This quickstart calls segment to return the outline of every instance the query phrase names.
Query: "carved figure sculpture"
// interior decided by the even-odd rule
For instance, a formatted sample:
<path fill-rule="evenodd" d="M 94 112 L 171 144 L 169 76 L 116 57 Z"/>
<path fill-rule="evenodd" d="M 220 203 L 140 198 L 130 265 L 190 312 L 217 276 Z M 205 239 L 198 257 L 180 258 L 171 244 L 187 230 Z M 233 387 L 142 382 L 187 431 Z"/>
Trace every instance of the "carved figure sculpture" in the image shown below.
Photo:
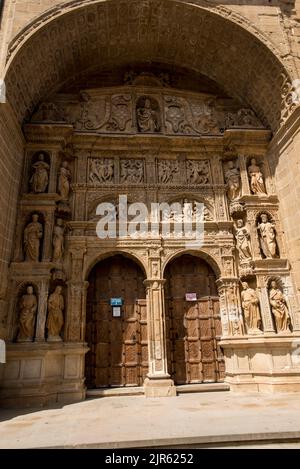
<path fill-rule="evenodd" d="M 47 319 L 46 326 L 48 332 L 48 336 L 47 340 L 56 342 L 62 340 L 60 335 L 64 322 L 63 309 L 64 311 L 64 299 L 62 293 L 62 286 L 57 286 L 54 292 L 49 296 L 48 303 L 48 315 Z"/>
<path fill-rule="evenodd" d="M 250 181 L 250 187 L 253 194 L 260 195 L 266 195 L 265 185 L 264 182 L 263 175 L 259 166 L 258 166 L 255 158 L 251 158 L 251 164 L 248 168 L 248 173 Z"/>
<path fill-rule="evenodd" d="M 152 108 L 152 105 L 150 99 L 146 98 L 144 102 L 144 105 L 140 105 L 137 109 L 137 116 L 138 130 L 141 132 L 152 132 L 152 133 L 160 131 L 160 127 L 159 123 L 158 114 L 156 110 Z"/>
<path fill-rule="evenodd" d="M 237 226 L 235 235 L 239 257 L 240 262 L 243 263 L 248 261 L 252 259 L 251 249 L 250 242 L 250 235 L 249 231 L 244 225 L 244 223 L 242 219 L 238 219 L 240 220 L 237 220 Z"/>
<path fill-rule="evenodd" d="M 71 173 L 68 166 L 68 162 L 64 161 L 61 166 L 59 171 L 58 180 L 58 192 L 63 200 L 67 200 L 69 196 L 70 190 Z"/>
<path fill-rule="evenodd" d="M 158 165 L 158 175 L 159 183 L 172 183 L 179 170 L 178 165 L 178 163 L 170 160 L 159 160 Z"/>
<path fill-rule="evenodd" d="M 276 252 L 277 248 L 276 238 L 275 227 L 274 223 L 268 221 L 268 216 L 265 214 L 261 214 L 261 223 L 258 224 L 258 229 L 260 237 L 260 242 L 263 253 L 266 258 L 276 258 L 277 256 Z"/>
<path fill-rule="evenodd" d="M 124 183 L 139 183 L 143 182 L 144 175 L 143 166 L 143 162 L 140 160 L 122 160 L 121 163 L 121 182 Z"/>
<path fill-rule="evenodd" d="M 271 281 L 271 287 L 269 291 L 269 299 L 271 307 L 272 313 L 275 319 L 277 332 L 286 333 L 290 332 L 289 326 L 290 318 L 287 304 L 284 296 L 281 290 L 279 289 L 276 281 Z"/>
<path fill-rule="evenodd" d="M 242 285 L 243 290 L 241 294 L 242 302 L 242 306 L 244 313 L 245 321 L 247 326 L 247 330 L 248 334 L 258 334 L 262 332 L 259 327 L 261 322 L 261 319 L 259 307 L 259 299 L 255 290 L 249 287 L 248 282 L 243 282 Z"/>
<path fill-rule="evenodd" d="M 34 171 L 30 181 L 32 192 L 37 193 L 42 193 L 46 192 L 49 180 L 49 165 L 48 163 L 44 161 L 44 155 L 40 154 L 37 161 L 32 166 L 32 167 Z"/>
<path fill-rule="evenodd" d="M 64 251 L 64 233 L 65 229 L 63 224 L 63 220 L 59 218 L 57 221 L 53 231 L 53 262 L 61 262 L 63 257 Z"/>
<path fill-rule="evenodd" d="M 37 303 L 37 299 L 34 293 L 33 286 L 27 286 L 27 293 L 23 295 L 20 301 L 19 308 L 20 306 L 19 327 L 19 331 L 17 341 L 20 342 L 32 342 L 34 337 L 35 324 L 36 320 Z"/>
<path fill-rule="evenodd" d="M 25 260 L 29 262 L 39 262 L 40 247 L 41 239 L 43 235 L 43 229 L 42 224 L 38 222 L 38 218 L 39 218 L 38 214 L 32 214 L 32 221 L 27 226 L 24 231 L 24 240 Z"/>
<path fill-rule="evenodd" d="M 241 196 L 241 187 L 240 174 L 233 161 L 229 161 L 227 169 L 225 172 L 225 178 L 228 188 L 228 197 L 230 201 L 233 201 L 237 199 Z"/>

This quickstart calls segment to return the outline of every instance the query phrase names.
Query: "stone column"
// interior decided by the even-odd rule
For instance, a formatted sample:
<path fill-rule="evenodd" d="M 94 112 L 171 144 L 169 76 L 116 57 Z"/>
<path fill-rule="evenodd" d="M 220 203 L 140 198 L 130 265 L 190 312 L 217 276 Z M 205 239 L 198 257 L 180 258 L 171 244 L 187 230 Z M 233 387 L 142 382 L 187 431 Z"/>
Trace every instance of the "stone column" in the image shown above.
<path fill-rule="evenodd" d="M 54 222 L 54 211 L 46 211 L 48 212 L 43 212 L 45 220 L 44 230 L 43 245 L 43 253 L 42 257 L 43 261 L 50 262 L 52 258 L 52 241 Z"/>
<path fill-rule="evenodd" d="M 23 213 L 22 215 L 19 215 L 17 220 L 15 232 L 15 238 L 14 257 L 13 255 L 14 262 L 20 262 L 24 260 L 23 247 L 24 232 L 26 225 L 26 214 Z"/>
<path fill-rule="evenodd" d="M 155 155 L 146 155 L 145 162 L 145 183 L 152 184 L 156 183 L 156 166 L 155 164 L 156 160 Z"/>
<path fill-rule="evenodd" d="M 88 286 L 88 282 L 85 282 L 82 277 L 84 256 L 86 251 L 86 246 L 82 244 L 70 247 L 71 261 L 71 280 L 67 282 L 68 288 L 68 293 L 67 308 L 65 322 L 65 341 L 74 342 L 80 342 L 84 341 L 85 317 L 86 310 L 85 306 L 86 302 L 86 291 Z"/>
<path fill-rule="evenodd" d="M 49 151 L 45 150 L 49 153 L 50 157 L 50 164 L 51 162 L 50 168 L 49 179 L 48 192 L 51 193 L 56 193 L 57 191 L 57 160 L 58 152 L 56 151 Z"/>
<path fill-rule="evenodd" d="M 48 287 L 49 279 L 43 279 L 40 284 L 39 291 L 39 299 L 38 304 L 37 321 L 35 338 L 35 342 L 45 342 L 45 332 L 47 312 L 47 304 L 49 289 L 48 291 Z"/>
<path fill-rule="evenodd" d="M 251 242 L 252 251 L 253 259 L 260 259 L 262 258 L 260 248 L 258 233 L 256 222 L 256 212 L 252 210 L 247 210 L 247 219 L 250 232 L 250 236 Z"/>
<path fill-rule="evenodd" d="M 268 291 L 266 287 L 265 286 L 261 286 L 257 288 L 259 296 L 260 302 L 260 309 L 263 326 L 263 332 L 267 334 L 270 333 L 274 335 L 275 331 L 272 319 L 272 315 L 269 300 Z"/>
<path fill-rule="evenodd" d="M 168 373 L 167 368 L 166 338 L 165 323 L 164 294 L 164 286 L 165 280 L 159 279 L 149 279 L 144 282 L 147 294 L 147 309 L 148 331 L 149 372 L 144 384 L 146 397 L 164 397 L 176 395 L 176 388 Z"/>
<path fill-rule="evenodd" d="M 89 283 L 84 281 L 85 282 L 67 282 L 68 290 L 67 312 L 66 316 L 65 329 L 65 342 L 85 342 L 85 326 L 86 304 L 86 294 Z"/>
<path fill-rule="evenodd" d="M 248 176 L 247 169 L 246 161 L 247 157 L 244 155 L 239 155 L 239 164 L 241 177 L 242 187 L 242 195 L 247 195 L 251 194 Z"/>
<path fill-rule="evenodd" d="M 225 279 L 227 278 L 220 278 L 217 282 L 218 291 L 220 299 L 220 311 L 222 327 L 222 337 L 234 336 L 238 335 L 239 336 L 244 335 L 245 330 L 244 326 L 244 322 L 242 312 L 240 295 L 239 288 L 239 279 L 237 278 Z"/>

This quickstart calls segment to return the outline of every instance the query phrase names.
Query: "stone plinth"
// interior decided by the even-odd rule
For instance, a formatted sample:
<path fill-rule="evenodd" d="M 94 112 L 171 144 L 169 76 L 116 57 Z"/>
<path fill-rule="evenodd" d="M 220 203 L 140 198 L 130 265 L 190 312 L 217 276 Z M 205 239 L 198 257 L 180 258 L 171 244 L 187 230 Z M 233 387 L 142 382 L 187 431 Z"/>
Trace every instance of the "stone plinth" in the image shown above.
<path fill-rule="evenodd" d="M 224 351 L 226 370 L 226 377 L 225 382 L 229 384 L 232 391 L 245 392 L 300 392 L 300 335 L 279 335 L 266 337 L 258 337 L 232 338 L 220 341 L 220 345 Z"/>
<path fill-rule="evenodd" d="M 145 397 L 169 397 L 176 396 L 176 388 L 172 379 L 168 378 L 154 377 L 156 378 L 146 378 L 144 383 Z"/>
<path fill-rule="evenodd" d="M 82 343 L 26 343 L 22 344 L 11 344 L 7 346 L 7 363 L 0 366 L 0 400 L 1 406 L 13 407 L 20 406 L 42 406 L 54 402 L 64 403 L 75 402 L 85 399 L 84 370 L 84 362 L 88 347 Z"/>

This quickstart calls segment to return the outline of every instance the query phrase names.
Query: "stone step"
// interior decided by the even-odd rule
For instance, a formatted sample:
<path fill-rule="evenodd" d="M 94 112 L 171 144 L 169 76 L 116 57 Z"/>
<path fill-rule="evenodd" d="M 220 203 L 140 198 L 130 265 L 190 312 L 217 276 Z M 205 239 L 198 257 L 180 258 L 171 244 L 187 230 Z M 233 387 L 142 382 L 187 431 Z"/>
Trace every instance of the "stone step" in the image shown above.
<path fill-rule="evenodd" d="M 144 395 L 144 387 L 119 387 L 116 388 L 91 389 L 87 391 L 86 396 L 88 398 L 99 398 L 103 397 L 124 396 L 131 396 Z M 177 394 L 189 393 L 196 392 L 208 392 L 225 391 L 229 391 L 230 389 L 229 385 L 224 383 L 200 383 L 198 384 L 194 384 L 180 385 L 176 386 Z"/>

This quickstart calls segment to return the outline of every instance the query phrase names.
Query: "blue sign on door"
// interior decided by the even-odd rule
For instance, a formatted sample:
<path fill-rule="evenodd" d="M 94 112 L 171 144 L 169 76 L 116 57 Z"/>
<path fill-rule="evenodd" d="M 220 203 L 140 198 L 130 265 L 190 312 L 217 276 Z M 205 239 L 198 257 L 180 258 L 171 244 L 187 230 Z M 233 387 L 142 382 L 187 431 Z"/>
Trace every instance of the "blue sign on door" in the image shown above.
<path fill-rule="evenodd" d="M 122 306 L 123 304 L 123 299 L 121 298 L 111 298 L 110 301 L 110 305 L 113 306 Z"/>

